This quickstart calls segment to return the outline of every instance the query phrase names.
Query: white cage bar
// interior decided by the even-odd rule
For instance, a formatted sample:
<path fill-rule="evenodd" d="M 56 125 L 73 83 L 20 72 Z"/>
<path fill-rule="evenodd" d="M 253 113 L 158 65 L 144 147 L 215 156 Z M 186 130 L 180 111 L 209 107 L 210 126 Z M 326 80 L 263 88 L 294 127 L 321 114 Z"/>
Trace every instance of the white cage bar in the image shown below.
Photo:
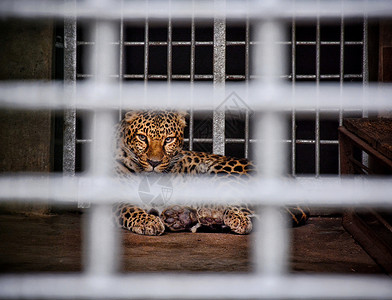
<path fill-rule="evenodd" d="M 65 57 L 74 68 L 76 41 L 73 37 L 76 29 L 76 18 L 98 18 L 97 27 L 103 29 L 99 36 L 104 50 L 117 31 L 107 28 L 110 21 L 132 19 L 145 21 L 144 60 L 144 73 L 140 84 L 116 83 L 110 78 L 112 64 L 120 61 L 119 79 L 126 76 L 121 69 L 122 54 L 118 57 L 108 49 L 102 51 L 103 70 L 98 69 L 97 83 L 88 81 L 76 84 L 76 70 L 68 70 L 65 79 L 71 83 L 65 86 L 48 83 L 0 83 L 0 106 L 26 109 L 68 109 L 67 138 L 75 138 L 75 108 L 95 110 L 96 122 L 106 134 L 93 136 L 96 147 L 94 157 L 103 157 L 102 164 L 94 165 L 88 173 L 76 177 L 8 176 L 0 178 L 0 201 L 37 201 L 48 199 L 54 203 L 79 199 L 93 202 L 87 234 L 85 270 L 82 274 L 19 275 L 5 274 L 0 276 L 0 299 L 37 298 L 85 298 L 104 299 L 119 298 L 166 299 L 171 298 L 292 299 L 392 299 L 392 280 L 386 276 L 368 276 L 302 275 L 288 274 L 286 269 L 287 251 L 286 231 L 276 212 L 279 207 L 301 201 L 314 206 L 361 207 L 363 206 L 392 208 L 390 179 L 309 179 L 295 181 L 281 178 L 283 166 L 281 158 L 284 152 L 280 134 L 281 114 L 290 111 L 294 120 L 297 111 L 310 110 L 317 114 L 321 109 L 341 111 L 342 121 L 344 109 L 358 109 L 365 111 L 392 110 L 392 86 L 355 85 L 346 87 L 342 83 L 343 71 L 344 33 L 342 29 L 340 44 L 340 84 L 323 87 L 319 82 L 322 76 L 318 67 L 315 76 L 317 85 L 292 86 L 276 78 L 280 63 L 286 59 L 273 50 L 281 40 L 280 22 L 317 16 L 338 18 L 349 17 L 383 17 L 392 15 L 391 4 L 387 1 L 321 1 L 311 6 L 308 1 L 248 1 L 245 6 L 242 1 L 171 1 L 167 2 L 151 1 L 122 2 L 120 7 L 116 1 L 107 0 L 94 5 L 92 1 L 79 2 L 35 1 L 3 1 L 0 5 L 0 15 L 16 17 L 47 17 L 66 18 L 65 29 L 69 34 L 65 47 Z M 218 105 L 211 100 L 215 89 L 213 84 L 196 84 L 194 52 L 196 47 L 194 18 L 216 18 L 215 29 L 224 25 L 222 19 L 243 20 L 247 18 L 254 23 L 256 32 L 260 32 L 261 42 L 254 53 L 256 66 L 263 61 L 264 77 L 241 86 L 225 84 L 226 93 L 232 89 L 239 93 L 251 109 L 265 117 L 257 122 L 258 139 L 269 146 L 257 152 L 256 160 L 266 167 L 250 184 L 236 191 L 222 191 L 205 181 L 187 186 L 173 196 L 175 201 L 204 197 L 206 202 L 222 197 L 229 203 L 234 202 L 239 196 L 247 198 L 250 203 L 265 207 L 269 217 L 256 230 L 256 241 L 253 246 L 256 271 L 249 274 L 239 275 L 150 274 L 122 275 L 116 273 L 116 256 L 117 242 L 112 228 L 101 221 L 110 215 L 109 205 L 126 192 L 132 200 L 137 198 L 137 191 L 131 186 L 124 188 L 110 178 L 106 163 L 110 162 L 109 131 L 111 120 L 109 111 L 114 108 L 169 108 L 193 110 L 207 109 L 214 110 Z M 190 84 L 170 83 L 170 91 L 166 84 L 154 84 L 146 82 L 151 76 L 148 72 L 148 48 L 152 45 L 148 33 L 150 22 L 168 22 L 192 18 L 191 60 Z M 174 44 L 169 30 L 166 45 L 168 49 L 166 78 L 169 82 L 174 79 L 171 68 L 171 48 Z M 64 175 L 73 175 L 74 148 L 68 146 L 70 160 L 64 163 Z M 366 57 L 367 30 L 364 22 L 363 52 Z M 247 23 L 246 54 L 249 62 L 249 23 Z M 220 122 L 214 135 L 222 130 L 222 117 L 218 114 L 214 121 Z M 364 60 L 363 81 L 367 83 L 367 61 Z M 323 142 L 317 133 L 313 142 L 316 148 Z M 224 142 L 223 138 L 213 150 L 221 153 Z M 318 32 L 315 45 L 318 50 L 323 45 Z M 290 46 L 297 44 L 294 26 Z M 292 132 L 292 151 L 295 151 L 296 134 Z M 297 77 L 295 62 L 291 65 L 293 77 Z M 273 251 L 265 245 L 275 245 L 281 251 Z M 316 175 L 319 175 L 319 163 L 316 158 Z M 120 36 L 119 43 L 121 50 L 125 43 Z M 244 79 L 251 78 L 248 68 Z M 98 125 L 92 125 L 91 130 L 98 130 Z M 292 171 L 295 175 L 295 166 L 292 162 Z M 194 139 L 190 133 L 190 146 Z M 219 77 L 219 84 L 225 80 Z M 221 44 L 223 39 L 213 44 Z M 279 234 L 272 234 L 279 229 Z"/>

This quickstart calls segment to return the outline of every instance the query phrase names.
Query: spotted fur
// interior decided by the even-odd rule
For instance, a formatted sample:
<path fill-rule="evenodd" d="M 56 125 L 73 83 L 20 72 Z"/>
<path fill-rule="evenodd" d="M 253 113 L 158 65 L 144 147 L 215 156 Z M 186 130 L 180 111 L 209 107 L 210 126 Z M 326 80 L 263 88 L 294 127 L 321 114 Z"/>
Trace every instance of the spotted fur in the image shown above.
<path fill-rule="evenodd" d="M 185 118 L 186 113 L 166 111 L 141 111 L 139 112 L 128 112 L 120 123 L 117 131 L 116 164 L 116 171 L 119 176 L 129 176 L 130 174 L 141 173 L 202 174 L 231 177 L 246 178 L 255 170 L 252 163 L 246 159 L 239 159 L 218 155 L 183 150 L 184 130 L 186 125 Z M 152 235 L 161 235 L 167 227 L 170 231 L 189 230 L 194 232 L 201 226 L 213 228 L 222 227 L 227 227 L 233 232 L 240 234 L 248 234 L 252 229 L 252 212 L 246 207 L 206 205 L 200 206 L 173 206 L 165 208 L 160 214 L 155 211 L 147 211 L 142 208 L 127 204 L 119 204 L 114 209 L 116 221 L 119 226 L 139 234 Z M 307 219 L 308 215 L 301 210 L 303 219 Z M 298 212 L 292 216 L 297 218 Z"/>

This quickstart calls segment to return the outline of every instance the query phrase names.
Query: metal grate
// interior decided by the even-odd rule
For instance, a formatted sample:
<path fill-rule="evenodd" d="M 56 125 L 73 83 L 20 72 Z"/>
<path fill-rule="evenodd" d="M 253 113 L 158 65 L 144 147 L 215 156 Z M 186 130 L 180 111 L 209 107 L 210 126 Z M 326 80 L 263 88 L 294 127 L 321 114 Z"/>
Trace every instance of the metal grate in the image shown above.
<path fill-rule="evenodd" d="M 76 176 L 42 178 L 34 176 L 8 176 L 0 179 L 0 201 L 33 201 L 49 199 L 55 203 L 66 200 L 93 201 L 86 228 L 85 251 L 86 255 L 85 270 L 82 274 L 18 275 L 5 274 L 0 277 L 0 299 L 29 298 L 106 298 L 219 298 L 248 299 L 252 298 L 319 299 L 330 298 L 391 299 L 392 287 L 390 278 L 381 276 L 298 275 L 287 273 L 288 249 L 287 230 L 279 218 L 279 207 L 305 200 L 313 206 L 392 207 L 390 179 L 365 180 L 358 178 L 344 180 L 317 178 L 294 181 L 281 179 L 285 166 L 284 134 L 287 130 L 287 113 L 292 117 L 289 124 L 294 125 L 300 111 L 315 114 L 315 138 L 308 143 L 314 145 L 317 159 L 315 163 L 316 175 L 320 175 L 321 113 L 327 111 L 339 112 L 340 121 L 347 111 L 359 111 L 364 114 L 381 109 L 392 109 L 390 98 L 392 91 L 391 86 L 345 85 L 344 63 L 346 50 L 341 42 L 345 37 L 345 31 L 340 31 L 340 55 L 339 84 L 325 87 L 320 82 L 330 74 L 322 74 L 320 66 L 323 44 L 320 20 L 327 18 L 375 16 L 380 17 L 391 14 L 390 5 L 387 1 L 339 1 L 317 2 L 317 6 L 309 5 L 309 1 L 285 1 L 247 2 L 245 6 L 242 1 L 165 2 L 147 1 L 118 2 L 107 0 L 92 4 L 88 1 L 77 3 L 71 1 L 61 5 L 57 2 L 36 1 L 32 2 L 4 1 L 0 4 L 1 15 L 19 17 L 66 17 L 65 29 L 67 33 L 64 46 L 66 63 L 72 64 L 72 69 L 66 71 L 66 87 L 51 84 L 6 83 L 0 85 L 1 107 L 67 109 L 66 134 L 76 135 L 75 109 L 90 109 L 94 111 L 90 123 L 92 147 L 89 172 Z M 113 109 L 169 107 L 194 111 L 205 108 L 215 110 L 233 89 L 254 112 L 255 150 L 256 161 L 263 166 L 260 176 L 253 179 L 252 185 L 235 192 L 218 190 L 207 181 L 187 187 L 177 193 L 174 200 L 204 198 L 206 202 L 223 197 L 228 203 L 234 203 L 238 197 L 245 197 L 251 203 L 263 208 L 260 222 L 254 233 L 254 273 L 239 275 L 130 274 L 126 275 L 115 273 L 118 260 L 116 234 L 106 217 L 111 213 L 110 204 L 127 193 L 130 199 L 137 199 L 137 193 L 132 186 L 123 190 L 110 177 L 110 132 Z M 149 80 L 149 39 L 146 33 L 144 43 L 144 71 L 141 84 L 116 81 L 114 66 L 121 65 L 126 41 L 118 41 L 120 51 L 114 51 L 113 37 L 123 36 L 124 26 L 110 22 L 126 19 L 145 22 L 145 33 L 149 32 L 151 20 L 180 20 L 192 18 L 214 19 L 214 48 L 224 47 L 224 19 L 238 21 L 247 16 L 252 21 L 255 40 L 252 62 L 249 58 L 250 47 L 248 22 L 245 44 L 247 52 L 245 79 L 251 78 L 251 66 L 260 73 L 243 85 L 229 84 L 223 77 L 223 51 L 215 50 L 214 84 L 197 84 L 195 65 L 191 67 L 190 84 L 173 82 L 172 61 L 168 56 L 166 79 L 171 83 L 152 84 Z M 297 62 L 292 62 L 292 77 L 312 76 L 317 85 L 288 85 L 281 77 L 284 72 L 282 63 L 286 57 L 281 46 L 284 35 L 283 21 L 291 22 L 294 15 L 295 21 L 316 16 L 316 73 L 309 75 L 299 74 Z M 95 79 L 75 84 L 76 22 L 75 16 L 81 19 L 97 18 L 94 49 L 100 49 L 87 60 Z M 223 132 L 225 111 L 217 110 L 213 117 L 213 151 L 223 153 L 225 142 Z M 73 175 L 76 149 L 70 139 L 65 152 L 64 172 Z M 367 83 L 367 21 L 365 17 L 362 45 L 363 59 L 362 79 Z M 298 33 L 293 25 L 291 46 L 297 52 Z M 246 115 L 244 143 L 251 142 L 248 120 L 250 116 Z M 298 138 L 292 130 L 291 149 L 294 155 Z M 197 46 L 192 29 L 191 48 Z M 169 37 L 166 47 L 172 50 L 173 42 Z M 127 76 L 120 67 L 118 78 Z M 75 142 L 90 143 L 89 138 Z M 191 146 L 193 130 L 189 135 Z"/>
<path fill-rule="evenodd" d="M 123 81 L 143 80 L 147 86 L 148 81 L 164 80 L 169 83 L 173 81 L 215 81 L 213 82 L 243 81 L 247 82 L 260 79 L 259 75 L 251 72 L 250 63 L 251 50 L 261 43 L 252 38 L 252 28 L 250 19 L 226 24 L 225 19 L 218 23 L 211 20 L 199 22 L 193 18 L 180 23 L 167 19 L 165 27 L 147 19 L 139 24 L 130 23 L 122 19 L 118 24 L 120 41 L 111 42 L 119 54 L 117 74 L 111 74 L 111 78 L 118 78 L 121 86 Z M 351 20 L 347 25 L 343 16 L 323 24 L 318 18 L 304 23 L 293 19 L 291 24 L 285 25 L 289 34 L 279 43 L 284 50 L 289 63 L 280 78 L 292 81 L 294 90 L 297 82 L 314 82 L 318 85 L 322 82 L 339 82 L 342 87 L 345 82 L 357 81 L 366 84 L 368 80 L 367 46 L 368 24 L 366 18 Z M 336 110 L 332 118 L 330 114 L 317 111 L 313 114 L 307 112 L 305 118 L 293 110 L 290 119 L 291 132 L 287 133 L 284 142 L 292 146 L 287 169 L 292 175 L 311 174 L 338 174 L 338 152 L 337 127 L 342 124 L 343 116 L 360 116 L 362 113 Z M 252 113 L 239 96 L 235 93 L 227 97 L 221 97 L 222 107 L 245 110 L 240 114 L 195 114 L 191 110 L 188 122 L 189 128 L 185 141 L 189 150 L 207 151 L 241 157 L 251 157 L 253 146 L 256 141 L 255 136 L 250 136 Z M 65 69 L 66 78 L 72 77 L 80 80 L 93 77 L 82 65 L 86 54 L 95 44 L 94 38 L 86 34 L 88 28 L 83 22 L 77 26 L 75 19 L 73 24 L 65 23 L 66 39 L 77 36 L 76 48 L 68 48 L 70 57 L 77 55 L 78 61 L 66 60 Z M 81 161 L 75 154 L 82 152 L 72 148 L 77 130 L 74 112 L 65 116 L 66 132 L 64 150 L 64 170 L 72 169 L 71 173 L 76 171 L 71 166 Z M 76 147 L 84 148 L 91 142 L 91 138 L 76 138 Z M 222 44 L 221 51 L 214 51 L 214 45 Z"/>

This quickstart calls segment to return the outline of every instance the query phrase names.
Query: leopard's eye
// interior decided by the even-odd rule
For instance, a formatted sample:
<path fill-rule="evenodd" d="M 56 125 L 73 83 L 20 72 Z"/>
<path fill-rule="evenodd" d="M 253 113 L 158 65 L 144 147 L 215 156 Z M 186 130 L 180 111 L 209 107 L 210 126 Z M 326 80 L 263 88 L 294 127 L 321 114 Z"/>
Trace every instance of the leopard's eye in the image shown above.
<path fill-rule="evenodd" d="M 168 137 L 165 139 L 165 143 L 167 144 L 173 142 L 175 139 L 175 137 Z"/>
<path fill-rule="evenodd" d="M 137 134 L 137 138 L 141 141 L 143 142 L 147 141 L 147 137 L 146 136 L 141 134 Z"/>

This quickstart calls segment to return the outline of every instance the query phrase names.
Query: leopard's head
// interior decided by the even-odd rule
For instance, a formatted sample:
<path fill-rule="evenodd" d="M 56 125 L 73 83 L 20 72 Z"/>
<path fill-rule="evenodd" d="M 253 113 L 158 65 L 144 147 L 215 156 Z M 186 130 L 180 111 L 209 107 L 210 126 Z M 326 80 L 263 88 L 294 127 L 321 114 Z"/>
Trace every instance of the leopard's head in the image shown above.
<path fill-rule="evenodd" d="M 166 111 L 133 111 L 126 113 L 121 125 L 124 145 L 131 153 L 133 162 L 137 164 L 142 172 L 155 172 L 160 173 L 169 171 L 171 167 L 175 162 L 183 146 L 184 130 L 186 124 L 185 119 L 186 113 Z"/>

